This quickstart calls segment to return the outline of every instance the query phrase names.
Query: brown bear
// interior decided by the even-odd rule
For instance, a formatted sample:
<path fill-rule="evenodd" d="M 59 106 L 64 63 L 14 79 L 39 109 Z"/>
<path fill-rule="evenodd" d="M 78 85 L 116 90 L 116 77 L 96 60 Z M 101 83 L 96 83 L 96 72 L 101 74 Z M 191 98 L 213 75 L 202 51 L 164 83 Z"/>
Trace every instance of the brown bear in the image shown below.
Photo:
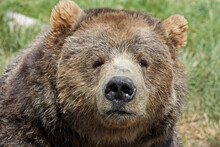
<path fill-rule="evenodd" d="M 51 27 L 34 41 L 29 47 L 21 52 L 12 62 L 2 76 L 0 80 L 0 146 L 66 146 L 107 146 L 122 147 L 126 146 L 163 147 L 174 147 L 181 146 L 178 140 L 176 129 L 176 123 L 181 113 L 186 91 L 184 67 L 179 58 L 179 48 L 185 45 L 187 37 L 186 32 L 188 27 L 186 19 L 180 15 L 174 15 L 163 21 L 157 19 L 145 13 L 124 10 L 100 9 L 83 10 L 70 0 L 62 0 L 53 10 L 51 18 Z"/>

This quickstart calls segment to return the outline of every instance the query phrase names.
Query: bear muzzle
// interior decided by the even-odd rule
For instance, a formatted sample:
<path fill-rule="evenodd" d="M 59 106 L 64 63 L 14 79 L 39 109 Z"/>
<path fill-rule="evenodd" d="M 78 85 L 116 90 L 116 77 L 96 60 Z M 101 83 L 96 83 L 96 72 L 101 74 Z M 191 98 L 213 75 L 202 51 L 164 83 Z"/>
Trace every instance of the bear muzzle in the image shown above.
<path fill-rule="evenodd" d="M 122 54 L 115 57 L 109 62 L 102 66 L 102 70 L 100 75 L 99 83 L 96 89 L 96 100 L 97 108 L 101 117 L 108 123 L 118 123 L 122 124 L 123 121 L 127 123 L 139 118 L 139 117 L 144 115 L 146 112 L 146 108 L 148 97 L 148 90 L 145 85 L 142 74 L 141 70 L 138 63 L 132 60 L 130 56 L 126 54 Z"/>

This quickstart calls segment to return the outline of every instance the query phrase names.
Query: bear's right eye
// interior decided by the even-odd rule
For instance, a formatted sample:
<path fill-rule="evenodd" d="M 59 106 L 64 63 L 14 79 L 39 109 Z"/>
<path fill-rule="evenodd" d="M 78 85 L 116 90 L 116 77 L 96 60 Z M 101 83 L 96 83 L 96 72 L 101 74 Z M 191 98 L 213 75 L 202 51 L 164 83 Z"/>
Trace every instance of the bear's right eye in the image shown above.
<path fill-rule="evenodd" d="M 95 68 L 102 66 L 104 63 L 103 61 L 96 61 L 94 62 L 92 67 Z"/>

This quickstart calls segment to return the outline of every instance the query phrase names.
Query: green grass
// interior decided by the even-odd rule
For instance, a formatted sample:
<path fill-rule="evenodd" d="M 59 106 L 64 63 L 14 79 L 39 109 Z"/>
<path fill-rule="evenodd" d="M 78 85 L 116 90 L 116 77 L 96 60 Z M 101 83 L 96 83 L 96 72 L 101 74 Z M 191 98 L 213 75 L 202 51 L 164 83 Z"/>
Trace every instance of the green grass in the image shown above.
<path fill-rule="evenodd" d="M 183 14 L 189 23 L 188 40 L 188 45 L 181 49 L 181 57 L 184 61 L 186 65 L 188 76 L 188 86 L 189 92 L 184 115 L 180 123 L 181 132 L 184 144 L 184 146 L 196 146 L 199 141 L 200 140 L 216 146 L 220 146 L 220 67 L 220 5 L 220 0 L 180 0 L 178 1 L 172 0 L 105 0 L 75 0 L 83 9 L 102 7 L 107 7 L 119 9 L 128 9 L 132 10 L 145 11 L 150 13 L 154 16 L 163 19 L 165 19 L 173 14 Z M 33 40 L 34 36 L 40 32 L 40 27 L 34 27 L 29 29 L 24 32 L 18 30 L 12 33 L 10 32 L 9 28 L 3 20 L 4 13 L 9 10 L 19 12 L 32 17 L 39 19 L 42 23 L 49 24 L 49 20 L 51 11 L 54 6 L 59 0 L 52 0 L 48 1 L 42 0 L 0 0 L 0 73 L 2 73 L 10 59 L 17 52 Z M 186 131 L 190 131 L 191 137 L 187 136 Z M 195 125 L 194 129 L 188 129 L 194 125 Z"/>

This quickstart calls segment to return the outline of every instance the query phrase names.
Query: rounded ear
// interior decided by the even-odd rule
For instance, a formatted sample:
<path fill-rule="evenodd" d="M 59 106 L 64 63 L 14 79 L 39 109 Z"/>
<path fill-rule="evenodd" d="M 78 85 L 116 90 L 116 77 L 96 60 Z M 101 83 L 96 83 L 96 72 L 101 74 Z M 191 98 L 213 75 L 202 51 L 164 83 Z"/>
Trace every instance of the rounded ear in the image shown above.
<path fill-rule="evenodd" d="M 179 15 L 173 15 L 171 16 L 165 20 L 158 23 L 155 29 L 155 30 L 165 41 L 168 46 L 169 46 L 171 55 L 174 60 L 178 55 L 178 51 L 179 47 L 182 47 L 186 45 L 187 41 L 187 35 L 188 23 L 186 19 L 183 16 Z"/>
<path fill-rule="evenodd" d="M 172 43 L 172 45 L 173 45 L 177 48 L 181 47 L 186 45 L 187 39 L 187 32 L 186 32 L 188 28 L 188 23 L 186 19 L 181 15 L 173 15 L 168 18 L 160 23 L 160 30 L 162 31 L 163 35 L 167 41 L 168 42 Z"/>
<path fill-rule="evenodd" d="M 187 35 L 188 23 L 186 19 L 183 16 L 179 15 L 173 15 L 166 19 L 167 20 L 162 21 L 161 26 L 162 26 L 165 37 L 171 41 L 172 41 L 173 45 L 177 48 L 181 47 L 186 45 L 187 41 Z"/>
<path fill-rule="evenodd" d="M 54 8 L 51 15 L 51 24 L 53 31 L 62 31 L 67 29 L 74 30 L 80 22 L 85 15 L 84 11 L 80 8 L 77 4 L 70 0 L 61 0 Z"/>

